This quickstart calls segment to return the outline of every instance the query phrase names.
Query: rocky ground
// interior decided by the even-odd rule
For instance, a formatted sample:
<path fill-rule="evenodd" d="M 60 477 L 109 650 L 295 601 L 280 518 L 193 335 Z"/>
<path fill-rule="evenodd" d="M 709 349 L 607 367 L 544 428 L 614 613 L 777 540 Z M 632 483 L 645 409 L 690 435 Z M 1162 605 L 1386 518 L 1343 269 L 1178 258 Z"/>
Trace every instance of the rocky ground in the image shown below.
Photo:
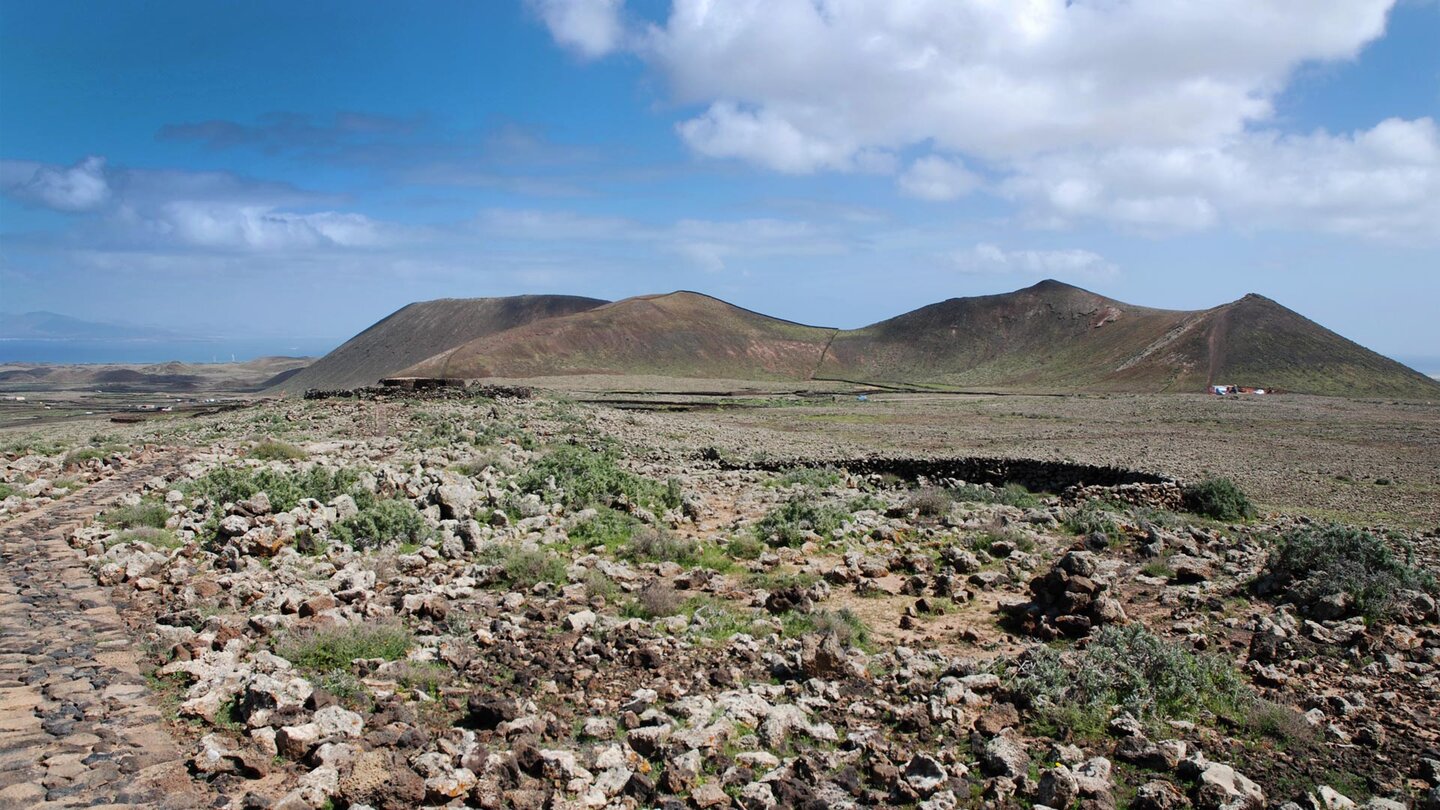
<path fill-rule="evenodd" d="M 0 806 L 71 806 L 130 801 L 243 808 L 568 807 L 1440 807 L 1440 634 L 1431 569 L 1440 540 L 1420 530 L 1358 532 L 1278 511 L 1224 519 L 1154 507 L 1123 493 L 1038 493 L 953 480 L 912 480 L 829 469 L 745 470 L 745 458 L 779 448 L 745 444 L 746 427 L 542 399 L 422 402 L 273 402 L 246 412 L 147 424 L 9 437 L 0 499 L 6 626 L 0 657 Z"/>

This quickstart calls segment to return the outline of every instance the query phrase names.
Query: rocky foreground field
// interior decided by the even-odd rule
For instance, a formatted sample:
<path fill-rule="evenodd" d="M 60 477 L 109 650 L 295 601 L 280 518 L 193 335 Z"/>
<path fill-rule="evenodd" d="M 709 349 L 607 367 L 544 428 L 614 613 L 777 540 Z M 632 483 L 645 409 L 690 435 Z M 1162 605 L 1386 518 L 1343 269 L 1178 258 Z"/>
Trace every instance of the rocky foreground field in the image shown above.
<path fill-rule="evenodd" d="M 551 398 L 269 402 L 247 411 L 138 425 L 68 424 L 47 434 L 7 434 L 0 511 L 0 805 L 35 808 L 134 803 L 244 808 L 661 807 L 1440 808 L 1440 627 L 1433 573 L 1440 537 L 1410 528 L 1346 526 L 1259 508 L 1224 478 L 1035 491 L 1010 483 L 866 473 L 772 446 L 745 448 L 745 430 L 729 425 L 724 446 L 703 445 L 681 415 L 630 413 Z"/>

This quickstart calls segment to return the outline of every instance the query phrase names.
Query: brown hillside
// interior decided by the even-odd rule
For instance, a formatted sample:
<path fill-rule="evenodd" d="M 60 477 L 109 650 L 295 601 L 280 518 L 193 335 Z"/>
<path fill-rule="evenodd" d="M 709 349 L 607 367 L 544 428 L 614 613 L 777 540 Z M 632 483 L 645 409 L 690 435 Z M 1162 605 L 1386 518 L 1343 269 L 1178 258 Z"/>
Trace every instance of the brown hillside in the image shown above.
<path fill-rule="evenodd" d="M 1201 389 L 1210 384 L 1251 386 L 1339 396 L 1386 396 L 1432 398 L 1440 394 L 1440 385 L 1424 375 L 1350 341 L 1268 298 L 1252 293 L 1235 302 L 1191 315 L 1175 333 L 1113 377 L 1130 385 L 1136 379 L 1152 379 L 1163 369 L 1183 369 L 1176 381 L 1187 390 Z"/>
<path fill-rule="evenodd" d="M 1219 383 L 1342 396 L 1440 397 L 1440 384 L 1348 340 L 1267 299 L 1254 295 L 1205 311 L 1171 311 L 1135 306 L 1054 281 L 1046 281 L 1013 293 L 946 300 L 861 329 L 841 331 L 777 320 L 691 291 L 633 298 L 488 334 L 415 363 L 399 375 L 459 378 L 534 377 L 593 374 L 802 381 L 811 379 L 1056 391 L 1198 392 Z"/>
<path fill-rule="evenodd" d="M 1187 313 L 1136 307 L 1058 282 L 1048 281 L 1008 294 L 949 299 L 864 328 L 838 334 L 817 373 L 818 377 L 888 382 L 1047 388 L 1093 388 L 1142 347 L 1155 341 L 1185 319 Z M 1136 380 L 1148 390 L 1164 389 L 1165 379 Z"/>
<path fill-rule="evenodd" d="M 298 393 L 310 388 L 337 389 L 370 385 L 411 365 L 480 337 L 500 332 L 538 320 L 584 311 L 607 303 L 601 300 L 574 296 L 528 295 L 497 298 L 441 299 L 410 304 L 381 320 L 295 375 L 279 381 L 270 391 Z"/>
<path fill-rule="evenodd" d="M 835 330 L 802 325 L 765 316 L 698 293 L 683 292 L 631 298 L 572 315 L 534 323 L 469 342 L 459 348 L 432 357 L 402 372 L 402 376 L 427 376 L 459 378 L 548 376 L 574 374 L 649 374 L 666 376 L 744 379 L 809 379 Z"/>

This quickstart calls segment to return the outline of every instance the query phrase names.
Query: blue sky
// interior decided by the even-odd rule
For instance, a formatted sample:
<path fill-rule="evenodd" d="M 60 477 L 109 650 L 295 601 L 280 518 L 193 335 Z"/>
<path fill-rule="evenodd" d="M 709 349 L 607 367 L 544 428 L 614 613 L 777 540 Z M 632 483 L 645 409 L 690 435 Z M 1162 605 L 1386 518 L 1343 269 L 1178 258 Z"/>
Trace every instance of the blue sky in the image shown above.
<path fill-rule="evenodd" d="M 0 311 L 51 310 L 83 318 L 161 325 L 197 334 L 345 338 L 412 299 L 563 292 L 608 297 L 693 288 L 781 317 L 834 326 L 860 326 L 945 297 L 1003 292 L 1052 276 L 1132 303 L 1197 310 L 1259 291 L 1378 351 L 1411 359 L 1440 354 L 1440 3 L 1381 0 L 1220 0 L 1192 3 L 744 0 L 355 3 L 0 2 Z"/>

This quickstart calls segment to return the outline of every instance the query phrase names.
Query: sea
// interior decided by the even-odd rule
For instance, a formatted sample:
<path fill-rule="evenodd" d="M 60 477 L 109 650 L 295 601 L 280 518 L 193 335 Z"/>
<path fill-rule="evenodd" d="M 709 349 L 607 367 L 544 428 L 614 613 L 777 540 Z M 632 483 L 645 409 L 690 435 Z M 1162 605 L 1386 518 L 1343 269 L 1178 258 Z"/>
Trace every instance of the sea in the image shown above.
<path fill-rule="evenodd" d="M 320 357 L 344 341 L 336 338 L 220 338 L 190 339 L 130 339 L 114 340 L 78 339 L 0 339 L 0 363 L 65 364 L 148 364 L 175 361 L 187 363 L 218 363 L 241 362 L 267 356 Z"/>

